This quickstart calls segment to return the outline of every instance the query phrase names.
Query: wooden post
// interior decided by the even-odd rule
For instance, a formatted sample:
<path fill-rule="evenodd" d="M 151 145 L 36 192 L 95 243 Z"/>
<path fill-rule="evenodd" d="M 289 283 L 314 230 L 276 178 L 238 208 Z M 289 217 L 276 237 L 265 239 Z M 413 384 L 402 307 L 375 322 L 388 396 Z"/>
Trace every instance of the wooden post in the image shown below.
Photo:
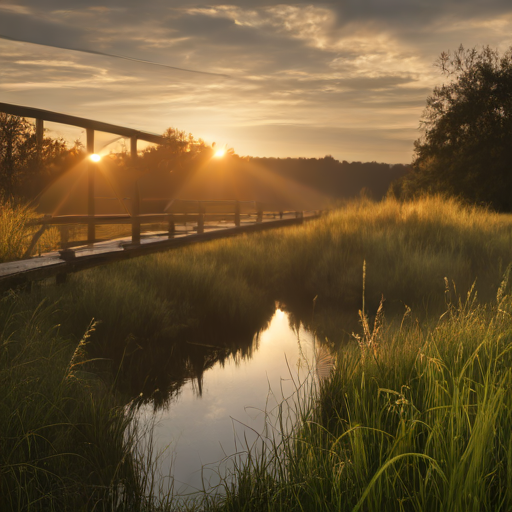
<path fill-rule="evenodd" d="M 42 161 L 43 136 L 44 134 L 44 123 L 43 119 L 36 119 L 36 139 L 37 157 L 39 165 Z"/>
<path fill-rule="evenodd" d="M 279 214 L 280 219 L 284 218 L 283 217 L 283 211 L 280 211 Z"/>
<path fill-rule="evenodd" d="M 234 220 L 235 226 L 239 227 L 240 225 L 240 202 L 238 201 L 235 202 L 235 207 Z"/>
<path fill-rule="evenodd" d="M 61 249 L 66 249 L 68 248 L 69 240 L 69 226 L 67 225 L 61 225 L 59 226 L 60 236 L 61 242 L 60 243 Z"/>
<path fill-rule="evenodd" d="M 88 165 L 88 217 L 89 215 L 88 224 L 88 243 L 94 243 L 95 239 L 95 226 L 94 222 L 95 208 L 95 180 L 96 164 L 89 158 Z M 86 129 L 87 141 L 87 152 L 89 157 L 94 153 L 94 129 Z"/>
<path fill-rule="evenodd" d="M 168 232 L 168 238 L 174 238 L 175 232 L 175 223 L 173 214 L 172 213 L 169 217 L 168 222 L 169 231 Z"/>
<path fill-rule="evenodd" d="M 133 186 L 132 197 L 132 244 L 140 244 L 141 235 L 140 220 L 140 196 L 138 186 L 136 180 Z M 130 150 L 132 163 L 135 168 L 137 161 L 137 139 L 134 135 L 130 140 Z"/>
<path fill-rule="evenodd" d="M 257 209 L 257 223 L 261 223 L 263 219 L 263 208 L 261 203 L 256 203 Z"/>
<path fill-rule="evenodd" d="M 198 210 L 199 212 L 197 228 L 197 233 L 200 234 L 204 233 L 204 212 L 205 214 L 204 206 L 199 202 Z"/>

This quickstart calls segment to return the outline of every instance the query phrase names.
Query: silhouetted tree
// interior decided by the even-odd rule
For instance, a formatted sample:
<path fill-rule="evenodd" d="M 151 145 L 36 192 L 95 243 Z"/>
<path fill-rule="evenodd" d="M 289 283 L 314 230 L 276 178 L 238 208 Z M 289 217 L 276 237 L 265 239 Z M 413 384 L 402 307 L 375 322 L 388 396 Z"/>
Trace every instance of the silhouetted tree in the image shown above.
<path fill-rule="evenodd" d="M 424 135 L 415 142 L 415 159 L 413 163 L 413 172 L 401 184 L 402 193 L 407 197 L 422 192 L 432 192 L 453 195 L 470 202 L 487 205 L 501 211 L 512 211 L 512 48 L 502 56 L 488 46 L 479 51 L 475 49 L 466 50 L 461 46 L 453 54 L 443 52 L 437 62 L 442 73 L 452 79 L 449 83 L 436 88 L 427 99 L 427 105 L 421 121 L 425 129 Z"/>
<path fill-rule="evenodd" d="M 80 143 L 76 141 L 74 146 L 70 150 L 62 138 L 43 137 L 41 151 L 38 152 L 34 126 L 24 118 L 0 113 L 0 191 L 6 196 L 22 196 L 26 198 L 30 198 L 37 194 L 44 186 L 71 165 L 76 160 L 81 157 Z"/>
<path fill-rule="evenodd" d="M 14 190 L 29 162 L 34 156 L 35 146 L 31 140 L 34 135 L 34 130 L 32 125 L 24 119 L 4 113 L 0 113 L 0 169 L 1 187 L 6 194 L 12 195 Z"/>
<path fill-rule="evenodd" d="M 192 168 L 199 166 L 203 159 L 212 157 L 213 149 L 209 146 L 201 139 L 195 139 L 192 134 L 173 128 L 168 128 L 162 136 L 166 139 L 164 144 L 156 146 L 151 146 L 142 152 L 139 166 L 150 171 L 167 171 L 173 174 L 173 178 L 178 184 L 184 179 Z"/>

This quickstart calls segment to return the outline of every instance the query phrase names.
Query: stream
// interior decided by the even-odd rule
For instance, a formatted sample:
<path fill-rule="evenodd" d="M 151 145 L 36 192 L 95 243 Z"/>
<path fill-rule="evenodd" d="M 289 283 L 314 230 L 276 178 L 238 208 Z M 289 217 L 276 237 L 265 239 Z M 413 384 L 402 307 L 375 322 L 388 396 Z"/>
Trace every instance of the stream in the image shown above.
<path fill-rule="evenodd" d="M 288 313 L 277 308 L 267 327 L 254 336 L 250 349 L 243 352 L 235 352 L 224 358 L 219 358 L 196 376 L 184 380 L 177 391 L 168 399 L 157 406 L 150 400 L 139 407 L 136 418 L 140 426 L 147 431 L 146 442 L 152 442 L 151 463 L 156 464 L 159 483 L 158 493 L 166 493 L 171 487 L 175 494 L 183 495 L 203 490 L 212 491 L 231 470 L 235 454 L 243 458 L 249 450 L 261 449 L 259 441 L 273 439 L 279 441 L 282 427 L 289 432 L 295 422 L 297 395 L 308 397 L 318 380 L 327 377 L 333 364 L 329 349 L 319 343 L 312 334 L 301 327 L 292 327 Z M 283 421 L 280 427 L 280 414 Z"/>

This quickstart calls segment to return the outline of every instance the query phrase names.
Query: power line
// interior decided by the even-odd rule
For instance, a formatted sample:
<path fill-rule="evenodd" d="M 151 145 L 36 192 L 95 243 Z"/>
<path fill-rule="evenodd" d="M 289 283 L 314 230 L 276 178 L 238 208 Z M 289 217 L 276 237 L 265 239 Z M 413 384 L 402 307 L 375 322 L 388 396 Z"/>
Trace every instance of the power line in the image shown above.
<path fill-rule="evenodd" d="M 165 64 L 137 58 L 103 52 L 92 50 L 77 48 L 40 43 L 28 41 L 21 39 L 5 36 L 0 33 L 0 39 L 37 45 L 50 47 L 73 51 L 95 55 L 110 57 L 146 64 L 162 67 L 169 69 L 198 74 L 228 78 L 232 76 L 224 74 L 194 70 L 172 66 Z"/>

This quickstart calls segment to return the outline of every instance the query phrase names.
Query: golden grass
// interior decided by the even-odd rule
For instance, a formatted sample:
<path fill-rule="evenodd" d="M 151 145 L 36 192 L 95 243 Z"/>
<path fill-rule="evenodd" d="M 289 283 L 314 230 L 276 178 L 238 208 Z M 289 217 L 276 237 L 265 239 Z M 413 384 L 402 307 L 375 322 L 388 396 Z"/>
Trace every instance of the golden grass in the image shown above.
<path fill-rule="evenodd" d="M 0 263 L 20 259 L 24 256 L 31 243 L 34 234 L 39 230 L 39 226 L 30 226 L 29 223 L 38 217 L 34 210 L 26 205 L 5 201 L 0 204 Z M 35 246 L 31 253 L 32 255 L 39 254 L 58 248 L 60 239 L 58 230 L 55 228 L 50 228 L 44 232 Z"/>

